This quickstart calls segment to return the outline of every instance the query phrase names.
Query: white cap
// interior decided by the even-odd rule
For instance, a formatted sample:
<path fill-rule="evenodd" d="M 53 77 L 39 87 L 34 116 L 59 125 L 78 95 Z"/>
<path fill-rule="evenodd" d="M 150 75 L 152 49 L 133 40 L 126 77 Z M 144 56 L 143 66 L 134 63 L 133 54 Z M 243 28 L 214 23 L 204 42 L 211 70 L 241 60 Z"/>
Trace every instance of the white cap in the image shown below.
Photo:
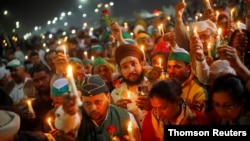
<path fill-rule="evenodd" d="M 20 127 L 20 119 L 19 115 L 15 113 L 10 111 L 0 110 L 0 137 L 1 141 L 7 141 L 13 139 L 13 138 L 18 131 Z"/>
<path fill-rule="evenodd" d="M 201 32 L 207 30 L 207 29 L 211 29 L 213 33 L 216 33 L 217 28 L 215 24 L 210 20 L 205 20 L 201 21 L 195 22 L 191 24 L 191 28 L 194 29 L 196 26 L 197 32 Z"/>

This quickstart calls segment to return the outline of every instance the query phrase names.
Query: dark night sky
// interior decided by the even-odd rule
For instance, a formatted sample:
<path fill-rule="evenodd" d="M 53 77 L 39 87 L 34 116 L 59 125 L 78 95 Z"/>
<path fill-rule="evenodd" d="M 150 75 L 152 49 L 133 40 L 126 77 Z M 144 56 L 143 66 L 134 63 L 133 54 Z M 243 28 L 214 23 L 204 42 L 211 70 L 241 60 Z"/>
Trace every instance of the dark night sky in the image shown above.
<path fill-rule="evenodd" d="M 52 20 L 54 17 L 58 17 L 62 11 L 71 11 L 73 12 L 79 10 L 77 7 L 80 3 L 79 0 L 1 0 L 0 5 L 1 14 L 0 17 L 0 31 L 10 32 L 8 31 L 15 26 L 15 21 L 20 21 L 20 27 L 19 32 L 31 32 L 36 25 L 45 26 L 48 20 Z M 153 9 L 160 9 L 164 6 L 169 6 L 170 4 L 175 5 L 179 0 L 87 0 L 88 2 L 83 5 L 83 11 L 89 15 L 94 14 L 94 10 L 98 3 L 107 3 L 113 1 L 114 3 L 114 7 L 112 7 L 112 12 L 119 16 L 132 17 L 135 11 L 139 11 L 144 9 L 149 11 L 153 11 Z M 10 14 L 7 16 L 3 16 L 3 11 L 7 9 Z M 90 19 L 94 17 L 87 16 L 85 21 L 90 20 L 100 20 L 98 19 Z M 74 17 L 78 20 L 82 18 L 79 13 L 79 17 Z M 83 23 L 84 20 L 79 21 Z M 79 24 L 77 23 L 70 23 L 73 24 Z"/>

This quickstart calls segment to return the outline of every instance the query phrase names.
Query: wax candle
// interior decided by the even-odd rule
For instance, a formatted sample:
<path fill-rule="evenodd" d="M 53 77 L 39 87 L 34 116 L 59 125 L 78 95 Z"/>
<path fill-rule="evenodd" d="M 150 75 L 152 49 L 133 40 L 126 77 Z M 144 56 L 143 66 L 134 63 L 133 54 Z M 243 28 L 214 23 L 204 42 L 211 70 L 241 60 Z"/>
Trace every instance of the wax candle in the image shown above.
<path fill-rule="evenodd" d="M 230 12 L 231 20 L 232 22 L 234 18 L 233 19 L 234 15 L 233 16 L 234 12 L 234 8 L 232 8 Z"/>
<path fill-rule="evenodd" d="M 146 58 L 144 50 L 144 46 L 142 44 L 141 49 L 143 53 L 144 59 L 145 62 Z"/>
<path fill-rule="evenodd" d="M 212 56 L 211 53 L 211 43 L 208 43 L 207 48 L 208 52 L 208 56 L 211 57 Z"/>
<path fill-rule="evenodd" d="M 160 68 L 162 68 L 162 59 L 160 57 L 159 60 L 158 60 Z"/>
<path fill-rule="evenodd" d="M 77 90 L 75 82 L 72 71 L 72 69 L 71 65 L 68 65 L 67 77 L 69 85 L 70 93 L 71 97 L 72 96 L 76 95 L 77 97 L 77 103 L 79 106 L 82 105 L 82 101 L 79 99 Z"/>
<path fill-rule="evenodd" d="M 206 5 L 207 9 L 212 9 L 211 6 L 210 1 L 208 0 L 206 0 Z"/>
<path fill-rule="evenodd" d="M 190 35 L 189 36 L 190 33 L 190 29 L 188 25 L 186 27 L 188 38 Z"/>
<path fill-rule="evenodd" d="M 63 47 L 64 55 L 66 56 L 67 55 L 66 51 L 66 47 L 64 45 Z"/>
<path fill-rule="evenodd" d="M 84 51 L 84 55 L 85 59 L 88 59 L 88 56 L 87 51 Z"/>
<path fill-rule="evenodd" d="M 47 123 L 48 121 L 48 125 L 49 125 L 51 130 L 52 130 L 56 129 L 52 126 L 51 119 L 52 118 L 48 118 Z"/>
<path fill-rule="evenodd" d="M 197 28 L 198 27 L 194 27 L 193 34 L 193 36 L 198 37 Z"/>
<path fill-rule="evenodd" d="M 128 91 L 128 93 L 127 98 L 130 99 L 131 98 L 130 91 Z"/>
<path fill-rule="evenodd" d="M 239 22 L 241 21 L 237 22 L 237 26 L 240 33 L 242 33 L 242 30 L 240 25 L 241 23 Z"/>
<path fill-rule="evenodd" d="M 94 56 L 91 56 L 91 60 L 94 61 L 95 60 Z"/>
<path fill-rule="evenodd" d="M 27 100 L 28 108 L 28 109 L 30 113 L 34 113 L 33 106 L 32 108 L 31 100 Z"/>
<path fill-rule="evenodd" d="M 216 41 L 217 46 L 221 45 L 220 44 L 220 41 L 222 29 L 220 27 L 217 32 Z"/>
<path fill-rule="evenodd" d="M 127 130 L 129 135 L 129 141 L 135 141 L 134 137 L 133 136 L 132 125 L 131 121 L 129 121 Z"/>

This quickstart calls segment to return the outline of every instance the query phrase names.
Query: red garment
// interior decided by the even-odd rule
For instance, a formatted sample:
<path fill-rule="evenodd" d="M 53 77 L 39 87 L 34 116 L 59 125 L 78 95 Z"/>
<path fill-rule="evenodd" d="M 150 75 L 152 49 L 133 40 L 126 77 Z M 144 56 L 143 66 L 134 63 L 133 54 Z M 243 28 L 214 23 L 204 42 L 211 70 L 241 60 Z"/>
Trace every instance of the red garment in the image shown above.
<path fill-rule="evenodd" d="M 170 47 L 168 43 L 166 42 L 161 41 L 156 44 L 154 49 L 153 52 L 165 52 L 167 55 L 170 51 Z"/>
<path fill-rule="evenodd" d="M 141 140 L 144 141 L 160 141 L 156 136 L 153 126 L 152 121 L 152 116 L 151 111 L 148 111 L 144 118 L 142 125 Z"/>

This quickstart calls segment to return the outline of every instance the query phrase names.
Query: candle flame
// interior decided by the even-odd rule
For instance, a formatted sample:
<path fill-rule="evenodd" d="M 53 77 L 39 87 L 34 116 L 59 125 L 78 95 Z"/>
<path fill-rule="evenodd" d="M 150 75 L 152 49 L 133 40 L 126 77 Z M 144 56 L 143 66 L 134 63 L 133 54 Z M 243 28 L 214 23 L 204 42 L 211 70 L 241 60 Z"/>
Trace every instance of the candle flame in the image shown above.
<path fill-rule="evenodd" d="M 129 131 L 127 132 L 131 132 L 132 130 L 132 125 L 131 121 L 129 121 L 127 130 Z"/>
<path fill-rule="evenodd" d="M 50 125 L 51 122 L 51 118 L 49 117 L 47 121 Z"/>
<path fill-rule="evenodd" d="M 144 50 L 144 46 L 142 44 L 141 49 L 143 52 Z"/>
<path fill-rule="evenodd" d="M 68 65 L 67 74 L 68 76 L 72 76 L 72 66 L 70 65 Z"/>
<path fill-rule="evenodd" d="M 207 46 L 208 50 L 212 49 L 211 48 L 211 43 L 209 42 Z"/>
<path fill-rule="evenodd" d="M 27 100 L 27 102 L 30 106 L 31 105 L 31 101 L 29 100 Z"/>
<path fill-rule="evenodd" d="M 84 55 L 87 55 L 87 53 L 88 52 L 84 51 Z"/>
<path fill-rule="evenodd" d="M 131 98 L 130 93 L 130 91 L 128 91 L 128 98 L 130 99 Z"/>
<path fill-rule="evenodd" d="M 92 55 L 91 60 L 94 61 L 94 56 L 93 57 Z"/>
<path fill-rule="evenodd" d="M 160 58 L 159 58 L 159 63 L 160 67 L 162 63 L 162 59 Z"/>
<path fill-rule="evenodd" d="M 222 31 L 222 29 L 220 27 L 218 30 L 218 35 L 221 35 Z"/>

